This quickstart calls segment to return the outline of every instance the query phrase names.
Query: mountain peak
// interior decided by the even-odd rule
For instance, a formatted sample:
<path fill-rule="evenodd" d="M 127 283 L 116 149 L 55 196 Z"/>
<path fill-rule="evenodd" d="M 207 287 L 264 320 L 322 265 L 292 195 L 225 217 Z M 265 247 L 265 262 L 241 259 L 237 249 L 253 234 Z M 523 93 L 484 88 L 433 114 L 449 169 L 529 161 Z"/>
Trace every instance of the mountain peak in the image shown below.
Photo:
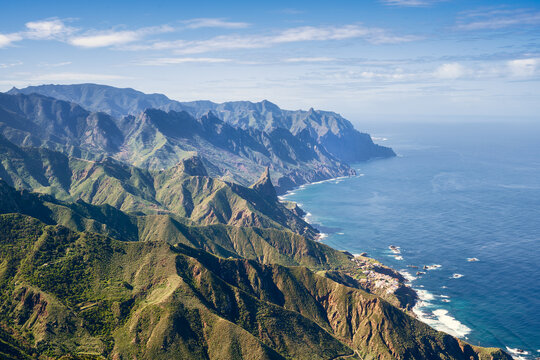
<path fill-rule="evenodd" d="M 197 155 L 190 157 L 182 160 L 178 166 L 178 169 L 183 173 L 190 176 L 209 176 L 201 158 Z"/>
<path fill-rule="evenodd" d="M 268 198 L 273 198 L 271 199 L 278 198 L 274 187 L 271 181 L 269 167 L 267 166 L 261 176 L 251 187 L 262 195 Z"/>

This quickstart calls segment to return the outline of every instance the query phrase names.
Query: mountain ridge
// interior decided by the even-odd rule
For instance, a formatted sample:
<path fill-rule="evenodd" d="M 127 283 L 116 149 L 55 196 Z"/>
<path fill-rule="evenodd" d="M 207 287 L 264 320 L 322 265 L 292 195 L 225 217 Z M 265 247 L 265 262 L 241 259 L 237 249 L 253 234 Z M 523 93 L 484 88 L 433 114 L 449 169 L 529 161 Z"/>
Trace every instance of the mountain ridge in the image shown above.
<path fill-rule="evenodd" d="M 283 128 L 289 130 L 293 135 L 297 135 L 305 131 L 304 137 L 308 135 L 322 145 L 333 155 L 340 160 L 351 163 L 378 157 L 392 157 L 396 154 L 389 148 L 374 144 L 370 136 L 355 130 L 352 124 L 340 115 L 333 112 L 310 109 L 308 111 L 298 110 L 294 111 L 281 109 L 276 105 L 267 100 L 255 103 L 247 101 L 232 101 L 219 104 L 206 100 L 186 102 L 175 101 L 161 94 L 146 94 L 130 88 L 122 89 L 104 85 L 91 84 L 56 85 L 47 85 L 33 86 L 22 89 L 13 88 L 7 93 L 11 94 L 22 93 L 38 93 L 68 101 L 74 102 L 94 111 L 104 111 L 115 117 L 120 117 L 128 115 L 136 115 L 151 107 L 168 111 L 186 111 L 197 118 L 212 110 L 217 116 L 225 122 L 244 129 L 253 128 L 263 131 L 270 131 L 276 128 Z"/>
<path fill-rule="evenodd" d="M 255 129 L 240 129 L 225 123 L 209 112 L 197 119 L 184 111 L 179 112 L 148 109 L 138 115 L 117 119 L 103 113 L 92 113 L 75 104 L 37 94 L 26 95 L 22 94 L 12 95 L 1 93 L 0 98 L 0 133 L 18 145 L 44 147 L 89 160 L 99 160 L 108 156 L 141 167 L 153 170 L 166 169 L 195 154 L 201 156 L 211 175 L 248 186 L 254 182 L 267 165 L 272 168 L 278 192 L 282 193 L 295 186 L 312 181 L 353 174 L 354 170 L 331 155 L 311 139 L 301 139 L 284 129 L 276 129 L 269 133 Z"/>

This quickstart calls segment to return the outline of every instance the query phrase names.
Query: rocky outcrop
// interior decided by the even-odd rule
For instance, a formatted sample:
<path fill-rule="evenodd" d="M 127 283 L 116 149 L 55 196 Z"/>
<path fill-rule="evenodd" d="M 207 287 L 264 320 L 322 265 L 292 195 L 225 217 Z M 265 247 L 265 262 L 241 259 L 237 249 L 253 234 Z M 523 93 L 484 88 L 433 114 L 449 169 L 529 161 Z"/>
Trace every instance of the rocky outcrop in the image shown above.
<path fill-rule="evenodd" d="M 269 200 L 277 200 L 277 195 L 274 187 L 271 180 L 270 175 L 270 170 L 267 166 L 265 170 L 262 174 L 259 180 L 249 187 L 256 191 L 264 197 Z"/>

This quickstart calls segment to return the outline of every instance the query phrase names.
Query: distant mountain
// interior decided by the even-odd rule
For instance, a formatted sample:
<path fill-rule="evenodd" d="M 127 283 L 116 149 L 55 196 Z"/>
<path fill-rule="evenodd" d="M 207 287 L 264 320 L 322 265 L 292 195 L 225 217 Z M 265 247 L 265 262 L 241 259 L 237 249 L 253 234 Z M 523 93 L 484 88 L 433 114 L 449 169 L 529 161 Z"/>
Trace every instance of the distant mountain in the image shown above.
<path fill-rule="evenodd" d="M 33 86 L 22 89 L 13 88 L 8 94 L 29 94 L 36 93 L 79 104 L 92 111 L 99 111 L 107 113 L 115 117 L 120 117 L 128 115 L 137 115 L 149 108 L 153 108 L 168 111 L 186 111 L 198 119 L 209 111 L 214 112 L 219 118 L 228 123 L 243 129 L 251 128 L 269 132 L 279 128 L 289 130 L 292 134 L 304 139 L 311 137 L 319 144 L 324 146 L 327 151 L 339 160 L 350 163 L 367 160 L 372 158 L 396 156 L 394 152 L 389 148 L 374 144 L 370 136 L 355 129 L 352 124 L 337 113 L 310 109 L 306 111 L 299 110 L 295 111 L 283 110 L 276 105 L 266 100 L 256 103 L 246 101 L 228 102 L 219 104 L 208 101 L 180 102 L 172 100 L 161 94 L 147 94 L 131 89 L 123 89 L 94 84 L 79 84 L 75 85 L 49 85 Z"/>
<path fill-rule="evenodd" d="M 281 192 L 303 183 L 354 174 L 354 170 L 334 157 L 309 137 L 296 136 L 285 129 L 279 128 L 266 132 L 251 128 L 245 129 L 237 128 L 225 123 L 209 112 L 198 119 L 186 112 L 182 112 L 147 109 L 138 115 L 116 118 L 104 113 L 89 112 L 76 104 L 37 94 L 26 95 L 22 94 L 12 95 L 0 93 L 0 133 L 17 145 L 44 147 L 82 158 L 97 160 L 107 156 L 150 170 L 168 169 L 184 159 L 197 154 L 202 158 L 210 174 L 223 179 L 236 182 L 247 186 L 254 182 L 267 166 L 271 167 L 276 188 Z"/>

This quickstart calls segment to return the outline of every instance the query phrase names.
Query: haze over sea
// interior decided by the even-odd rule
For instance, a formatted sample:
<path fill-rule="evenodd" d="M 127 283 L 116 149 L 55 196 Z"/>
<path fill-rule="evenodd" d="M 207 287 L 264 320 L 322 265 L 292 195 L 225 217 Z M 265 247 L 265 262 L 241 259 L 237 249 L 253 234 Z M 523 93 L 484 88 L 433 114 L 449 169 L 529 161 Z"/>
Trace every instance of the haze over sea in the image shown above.
<path fill-rule="evenodd" d="M 368 128 L 377 142 L 394 148 L 399 157 L 354 165 L 359 176 L 303 186 L 285 197 L 299 203 L 308 214 L 308 219 L 327 235 L 323 241 L 332 247 L 356 253 L 364 252 L 388 265 L 409 275 L 412 287 L 419 292 L 421 300 L 415 311 L 422 319 L 438 329 L 458 336 L 474 344 L 507 348 L 515 357 L 532 358 L 540 354 L 540 126 L 532 123 L 468 123 L 436 125 L 430 124 L 406 125 L 378 124 Z M 389 245 L 400 246 L 401 254 L 391 253 Z M 422 270 L 423 265 L 442 265 L 430 270 Z M 517 349 L 524 349 L 529 354 L 517 353 Z M 416 275 L 416 271 L 426 271 L 425 275 Z"/>

